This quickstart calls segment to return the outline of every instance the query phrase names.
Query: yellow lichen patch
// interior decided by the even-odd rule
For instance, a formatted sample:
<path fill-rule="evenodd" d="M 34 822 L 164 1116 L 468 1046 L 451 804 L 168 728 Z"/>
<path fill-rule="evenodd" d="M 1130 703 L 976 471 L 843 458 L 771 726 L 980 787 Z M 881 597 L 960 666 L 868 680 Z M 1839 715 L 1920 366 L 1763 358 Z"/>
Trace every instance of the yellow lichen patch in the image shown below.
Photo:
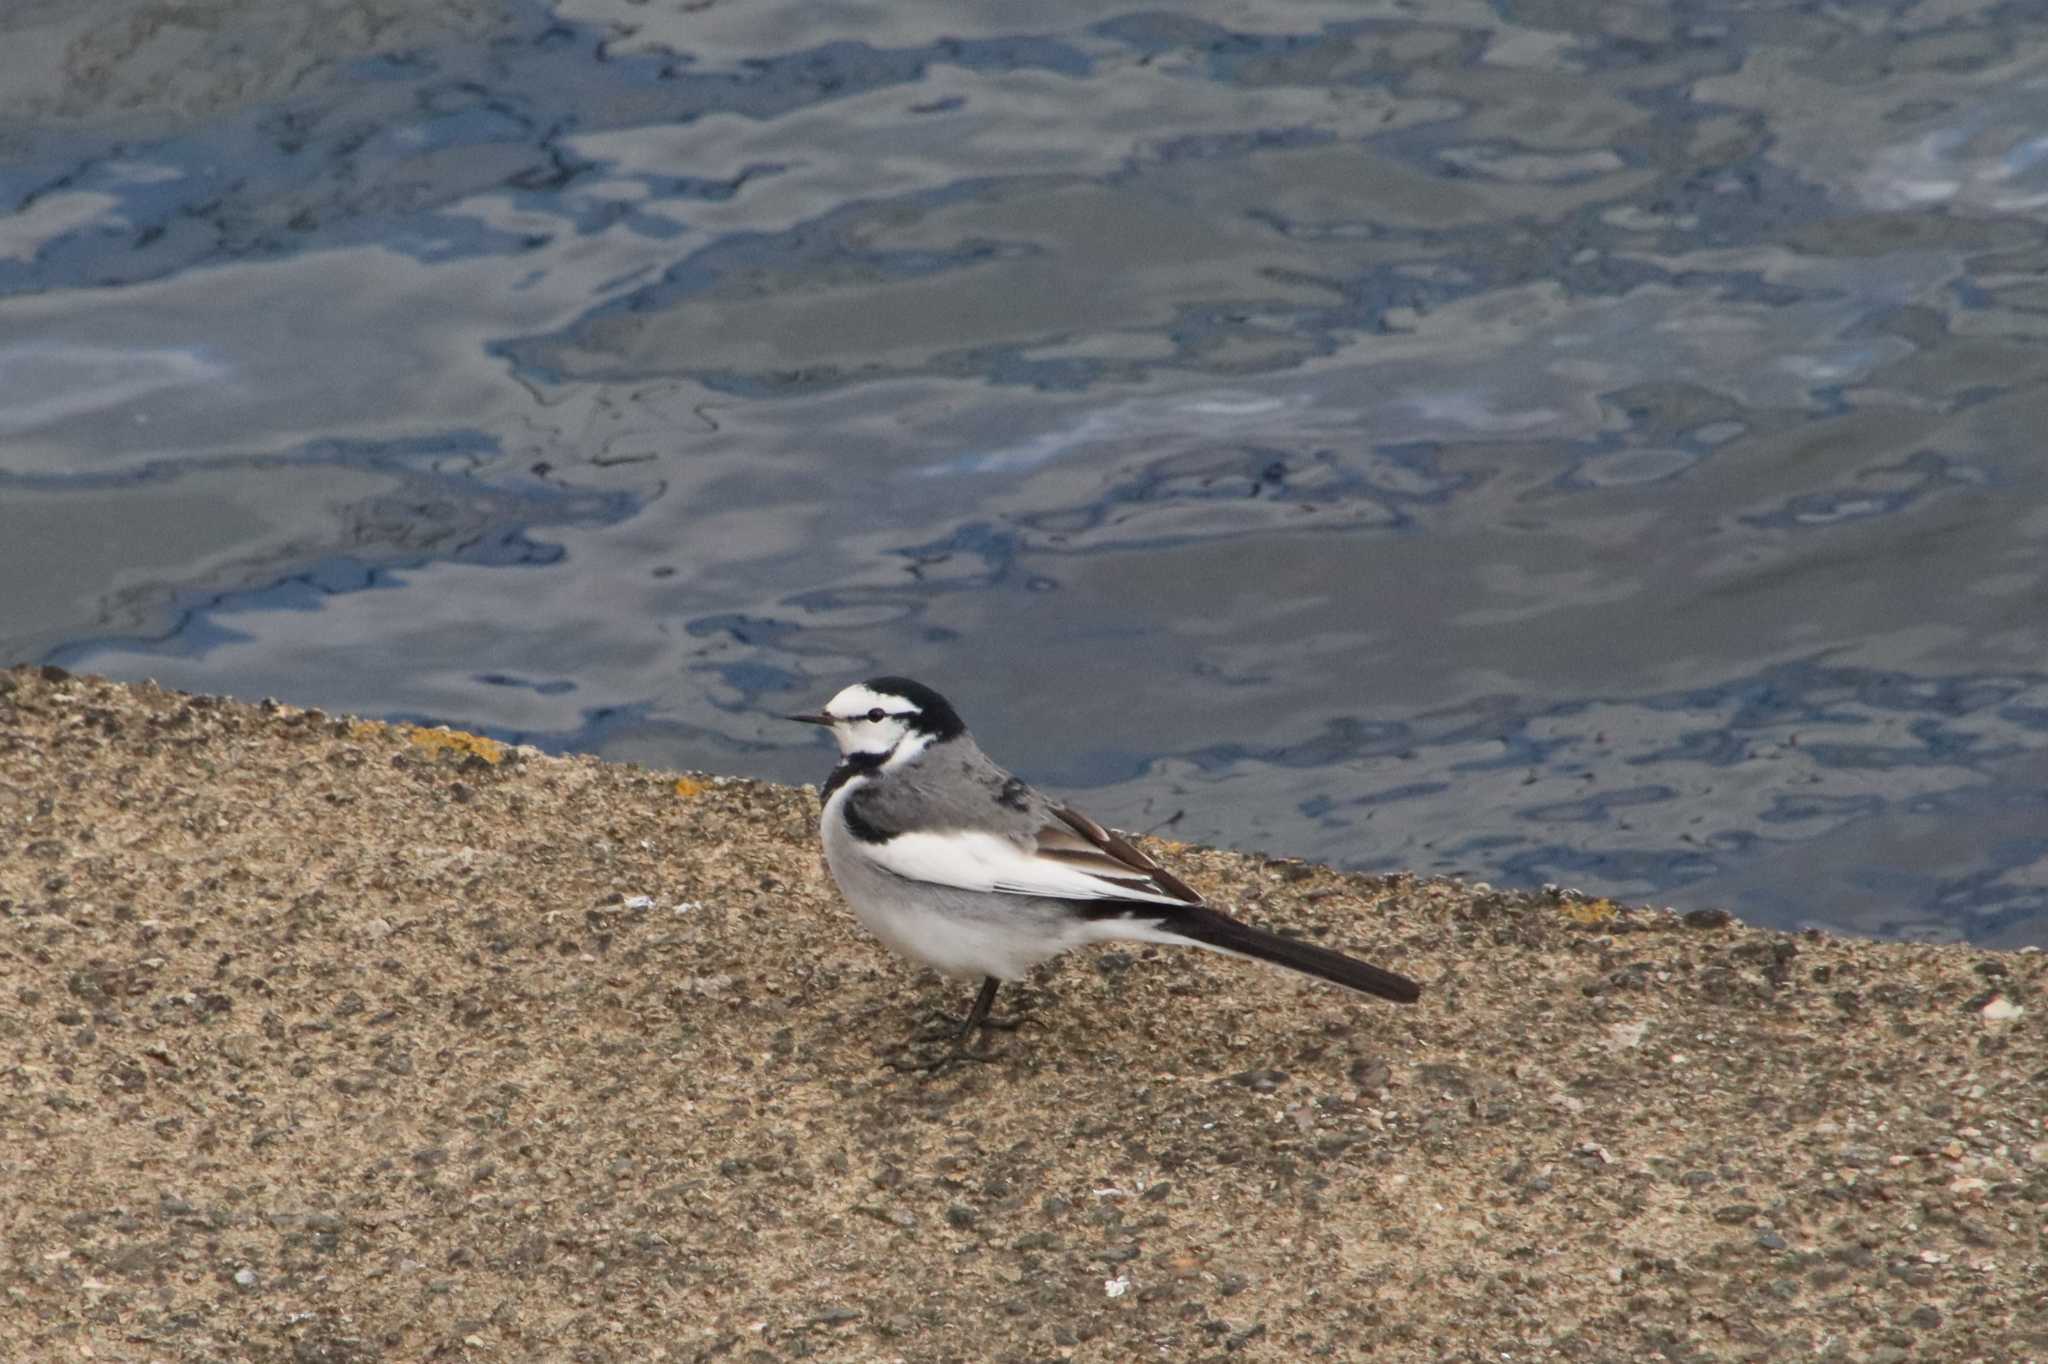
<path fill-rule="evenodd" d="M 378 722 L 365 720 L 353 720 L 349 727 L 347 736 L 358 741 L 384 737 L 388 732 L 388 726 Z"/>
<path fill-rule="evenodd" d="M 408 728 L 404 733 L 411 743 L 436 755 L 476 756 L 491 764 L 501 764 L 508 750 L 504 744 L 486 737 L 465 732 L 445 729 Z"/>
<path fill-rule="evenodd" d="M 1570 901 L 1560 906 L 1560 912 L 1568 919 L 1577 924 L 1588 926 L 1605 923 L 1616 917 L 1620 909 L 1611 899 L 1601 898 L 1590 901 Z"/>
<path fill-rule="evenodd" d="M 675 794 L 682 799 L 692 799 L 702 794 L 710 788 L 710 783 L 696 777 L 684 776 L 676 780 L 673 787 Z"/>

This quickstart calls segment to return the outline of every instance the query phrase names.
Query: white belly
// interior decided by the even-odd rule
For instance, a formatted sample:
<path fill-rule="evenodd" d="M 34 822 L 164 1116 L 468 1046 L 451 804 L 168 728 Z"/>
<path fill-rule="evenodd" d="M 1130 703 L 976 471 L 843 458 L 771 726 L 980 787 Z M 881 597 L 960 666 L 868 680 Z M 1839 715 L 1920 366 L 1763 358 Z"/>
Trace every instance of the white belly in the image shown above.
<path fill-rule="evenodd" d="M 827 863 L 846 901 L 864 926 L 894 952 L 952 977 L 970 979 L 991 976 L 1008 980 L 1021 979 L 1035 965 L 1071 947 L 1108 937 L 1054 902 L 1019 896 L 910 882 L 869 864 L 859 854 L 860 843 L 846 828 L 837 808 L 858 784 L 859 778 L 835 791 L 822 816 L 823 844 Z"/>

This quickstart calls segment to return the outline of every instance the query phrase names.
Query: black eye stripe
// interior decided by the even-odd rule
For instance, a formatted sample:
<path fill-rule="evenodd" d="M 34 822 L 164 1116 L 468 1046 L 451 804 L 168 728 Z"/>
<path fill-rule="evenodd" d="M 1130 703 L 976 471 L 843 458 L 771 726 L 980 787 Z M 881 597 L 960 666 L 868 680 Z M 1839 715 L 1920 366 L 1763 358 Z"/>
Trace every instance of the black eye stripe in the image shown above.
<path fill-rule="evenodd" d="M 862 722 L 877 723 L 887 720 L 906 721 L 914 721 L 920 713 L 916 710 L 902 711 L 891 711 L 877 705 L 862 713 L 845 714 L 838 712 L 830 712 L 831 718 L 838 723 L 858 723 Z"/>

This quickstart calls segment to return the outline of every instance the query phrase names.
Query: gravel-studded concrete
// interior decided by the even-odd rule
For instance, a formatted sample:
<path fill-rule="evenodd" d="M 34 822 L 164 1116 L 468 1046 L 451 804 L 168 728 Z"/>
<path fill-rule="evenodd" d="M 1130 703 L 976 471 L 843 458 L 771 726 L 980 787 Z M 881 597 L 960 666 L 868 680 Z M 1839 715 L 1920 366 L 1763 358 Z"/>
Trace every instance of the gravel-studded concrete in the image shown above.
<path fill-rule="evenodd" d="M 1196 952 L 1135 950 L 1070 957 L 1026 992 L 1035 1024 L 1001 1039 L 1003 1058 L 925 1078 L 884 1064 L 930 1009 L 965 1010 L 970 991 L 918 975 L 861 936 L 818 863 L 813 792 L 541 757 L 476 740 L 22 670 L 0 674 L 0 1359 L 127 1360 L 1133 1360 L 2001 1360 L 2048 1358 L 2048 1056 L 2043 956 L 1790 936 L 1597 902 L 1374 877 L 1168 844 L 1172 864 L 1219 903 L 1417 975 L 1427 994 L 1407 1011 Z"/>

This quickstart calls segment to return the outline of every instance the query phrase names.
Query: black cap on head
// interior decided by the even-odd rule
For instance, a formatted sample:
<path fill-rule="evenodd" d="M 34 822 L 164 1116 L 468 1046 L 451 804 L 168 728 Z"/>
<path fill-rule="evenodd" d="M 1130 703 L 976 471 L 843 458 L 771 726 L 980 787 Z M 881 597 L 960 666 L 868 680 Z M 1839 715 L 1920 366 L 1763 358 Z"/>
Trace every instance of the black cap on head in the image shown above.
<path fill-rule="evenodd" d="M 873 691 L 902 697 L 918 707 L 918 714 L 911 723 L 913 731 L 929 734 L 938 739 L 952 738 L 965 732 L 965 726 L 949 702 L 933 689 L 911 679 L 895 676 L 884 676 L 866 680 L 864 685 Z"/>

